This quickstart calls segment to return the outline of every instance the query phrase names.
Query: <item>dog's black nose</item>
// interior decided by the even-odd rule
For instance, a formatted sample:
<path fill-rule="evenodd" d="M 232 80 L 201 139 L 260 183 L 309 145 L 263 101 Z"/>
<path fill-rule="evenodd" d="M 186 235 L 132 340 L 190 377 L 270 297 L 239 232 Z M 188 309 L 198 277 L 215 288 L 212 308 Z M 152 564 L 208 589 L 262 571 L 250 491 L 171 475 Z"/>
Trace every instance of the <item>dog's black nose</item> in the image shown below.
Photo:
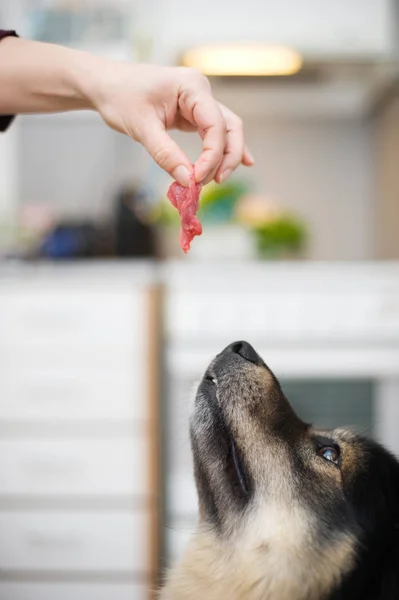
<path fill-rule="evenodd" d="M 248 342 L 244 341 L 240 341 L 232 343 L 228 346 L 222 351 L 221 355 L 230 353 L 239 354 L 242 358 L 259 366 L 263 364 L 262 360 L 255 350 Z"/>

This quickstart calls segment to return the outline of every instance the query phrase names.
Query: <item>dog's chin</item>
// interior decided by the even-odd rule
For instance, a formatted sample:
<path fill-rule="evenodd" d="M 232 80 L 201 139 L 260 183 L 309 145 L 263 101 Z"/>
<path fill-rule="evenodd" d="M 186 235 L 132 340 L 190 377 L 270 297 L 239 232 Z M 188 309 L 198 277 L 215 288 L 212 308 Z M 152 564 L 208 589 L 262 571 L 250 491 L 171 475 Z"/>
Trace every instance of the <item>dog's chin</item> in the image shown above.
<path fill-rule="evenodd" d="M 191 437 L 198 494 L 203 516 L 210 516 L 212 520 L 220 522 L 220 517 L 225 511 L 218 505 L 222 502 L 224 510 L 227 506 L 241 509 L 245 507 L 251 497 L 253 488 L 245 461 L 228 425 L 219 398 L 219 393 L 216 383 L 206 376 L 199 386 L 195 402 L 195 406 L 191 421 Z"/>

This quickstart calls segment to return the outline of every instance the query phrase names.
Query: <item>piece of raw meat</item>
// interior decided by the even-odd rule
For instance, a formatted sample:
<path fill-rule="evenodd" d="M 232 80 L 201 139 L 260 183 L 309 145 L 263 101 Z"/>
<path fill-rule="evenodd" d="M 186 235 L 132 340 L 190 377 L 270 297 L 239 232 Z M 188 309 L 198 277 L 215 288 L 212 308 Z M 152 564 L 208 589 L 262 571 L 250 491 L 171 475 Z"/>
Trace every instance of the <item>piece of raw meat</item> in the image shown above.
<path fill-rule="evenodd" d="M 168 191 L 167 195 L 172 204 L 178 211 L 181 217 L 180 246 L 186 254 L 190 249 L 190 244 L 193 238 L 202 234 L 202 226 L 196 215 L 199 207 L 199 198 L 202 185 L 195 181 L 194 165 L 190 174 L 190 182 L 188 188 L 182 186 L 176 182 L 172 183 Z"/>

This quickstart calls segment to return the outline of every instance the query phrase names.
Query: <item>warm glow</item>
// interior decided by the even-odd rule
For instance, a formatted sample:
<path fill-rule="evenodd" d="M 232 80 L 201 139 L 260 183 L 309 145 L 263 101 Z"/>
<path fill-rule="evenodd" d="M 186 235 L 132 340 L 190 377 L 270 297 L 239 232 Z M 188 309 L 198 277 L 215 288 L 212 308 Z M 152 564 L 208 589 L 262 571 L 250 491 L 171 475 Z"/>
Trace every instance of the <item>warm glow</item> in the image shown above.
<path fill-rule="evenodd" d="M 243 43 L 241 44 L 224 44 L 204 45 L 188 50 L 183 57 L 183 65 L 196 68 L 208 76 L 279 76 L 296 74 L 300 69 L 302 64 L 301 56 L 295 51 L 283 46 L 271 46 L 259 43 Z"/>
<path fill-rule="evenodd" d="M 271 201 L 267 197 L 260 195 L 247 195 L 240 198 L 235 208 L 235 216 L 240 223 L 250 226 L 257 226 L 261 224 L 270 223 L 281 217 L 281 211 L 276 204 Z"/>

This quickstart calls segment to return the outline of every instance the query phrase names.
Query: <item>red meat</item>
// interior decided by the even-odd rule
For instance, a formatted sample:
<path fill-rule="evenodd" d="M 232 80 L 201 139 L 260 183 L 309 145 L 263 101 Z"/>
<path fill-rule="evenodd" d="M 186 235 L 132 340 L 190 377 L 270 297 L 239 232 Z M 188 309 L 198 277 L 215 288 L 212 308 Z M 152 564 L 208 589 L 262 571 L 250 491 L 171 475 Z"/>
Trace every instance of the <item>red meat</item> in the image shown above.
<path fill-rule="evenodd" d="M 190 244 L 193 238 L 202 234 L 202 227 L 196 215 L 199 207 L 199 198 L 202 185 L 195 181 L 194 165 L 190 175 L 190 182 L 188 188 L 182 186 L 175 181 L 169 188 L 167 195 L 172 204 L 178 211 L 181 217 L 180 246 L 186 254 L 190 249 Z"/>

